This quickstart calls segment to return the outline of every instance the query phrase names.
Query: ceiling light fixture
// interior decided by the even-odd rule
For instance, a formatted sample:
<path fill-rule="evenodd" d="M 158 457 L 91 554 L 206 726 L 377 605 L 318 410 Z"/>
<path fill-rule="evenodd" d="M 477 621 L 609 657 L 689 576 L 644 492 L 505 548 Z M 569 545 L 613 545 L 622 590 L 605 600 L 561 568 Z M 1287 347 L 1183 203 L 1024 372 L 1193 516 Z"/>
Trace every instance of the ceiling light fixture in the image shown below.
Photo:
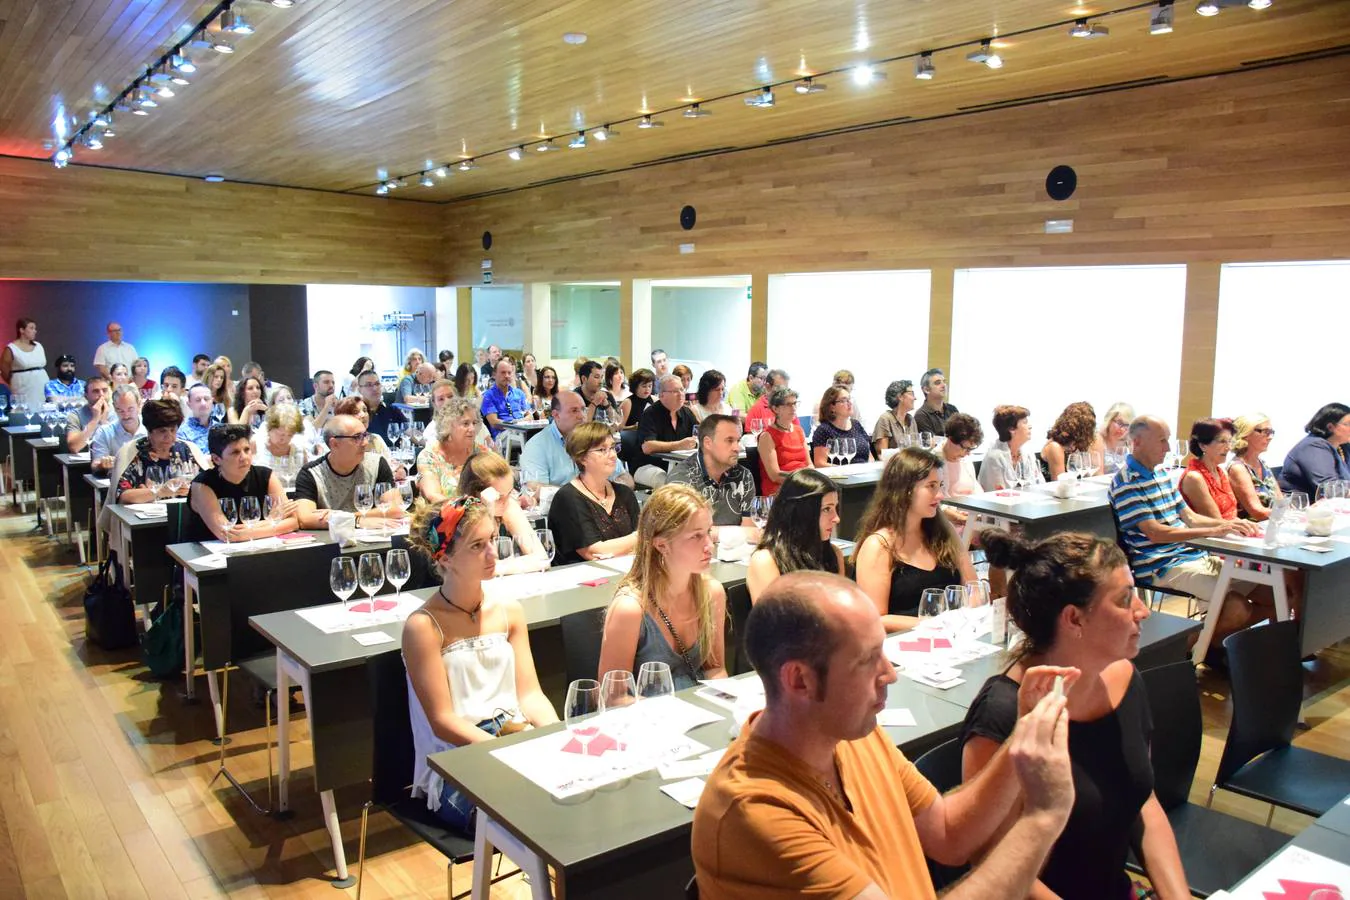
<path fill-rule="evenodd" d="M 577 135 L 570 140 L 568 146 L 572 149 L 584 149 L 587 145 L 586 136 L 584 132 L 578 132 Z"/>
<path fill-rule="evenodd" d="M 91 112 L 90 117 L 90 123 L 95 127 L 105 129 L 111 125 L 112 117 L 110 112 L 105 111 Z"/>
<path fill-rule="evenodd" d="M 73 151 L 68 147 L 62 147 L 55 152 L 52 158 L 54 164 L 56 168 L 64 168 L 73 157 Z"/>
<path fill-rule="evenodd" d="M 175 93 L 169 83 L 165 83 L 158 86 L 155 91 L 156 95 L 161 98 L 171 98 L 175 96 Z"/>
<path fill-rule="evenodd" d="M 806 95 L 823 92 L 827 89 L 827 85 L 815 82 L 813 77 L 807 76 L 794 85 L 794 91 L 799 94 Z"/>
<path fill-rule="evenodd" d="M 375 192 L 378 195 L 387 195 L 389 191 L 388 184 L 382 183 L 376 187 Z"/>
<path fill-rule="evenodd" d="M 1215 0 L 1201 0 L 1197 4 L 1195 10 L 1198 15 L 1209 17 L 1219 14 L 1219 3 Z"/>
<path fill-rule="evenodd" d="M 431 175 L 424 172 L 420 180 L 420 185 L 425 188 L 429 188 L 435 186 L 435 182 Z"/>
<path fill-rule="evenodd" d="M 228 8 L 220 15 L 219 26 L 221 31 L 233 34 L 244 36 L 253 34 L 255 30 L 252 25 L 245 20 L 242 14 L 235 12 L 232 8 Z"/>
<path fill-rule="evenodd" d="M 211 173 L 203 176 L 203 181 L 210 183 L 222 183 L 227 179 L 221 174 L 215 173 Z"/>
<path fill-rule="evenodd" d="M 640 119 L 637 126 L 640 129 L 647 129 L 663 127 L 665 125 L 662 121 L 654 119 L 651 115 L 643 115 Z M 612 137 L 613 132 L 610 132 Z"/>
<path fill-rule="evenodd" d="M 439 178 L 445 178 L 449 175 L 449 170 L 446 166 L 442 165 L 437 167 L 433 170 L 434 174 Z"/>
<path fill-rule="evenodd" d="M 150 90 L 145 87 L 139 87 L 136 89 L 135 100 L 136 104 L 142 110 L 156 108 L 158 104 Z"/>
<path fill-rule="evenodd" d="M 932 80 L 935 76 L 935 66 L 933 62 L 931 51 L 923 51 L 915 62 L 915 66 L 914 77 L 919 80 Z"/>
<path fill-rule="evenodd" d="M 986 39 L 981 41 L 980 49 L 967 55 L 967 60 L 973 62 L 982 64 L 991 69 L 1000 69 L 1003 65 L 1003 60 L 1001 56 L 992 46 L 992 39 Z"/>
<path fill-rule="evenodd" d="M 772 89 L 765 85 L 758 94 L 745 97 L 745 104 L 754 108 L 767 109 L 775 107 L 775 98 Z"/>
<path fill-rule="evenodd" d="M 171 56 L 171 65 L 173 69 L 186 74 L 196 73 L 197 67 L 185 51 L 181 50 Z"/>
<path fill-rule="evenodd" d="M 600 141 L 605 141 L 612 137 L 616 137 L 619 133 L 607 124 L 597 128 L 592 131 L 592 137 Z"/>
<path fill-rule="evenodd" d="M 232 43 L 223 32 L 216 35 L 211 38 L 211 49 L 222 54 L 233 54 L 235 49 Z"/>
<path fill-rule="evenodd" d="M 524 148 L 523 145 L 511 149 L 507 151 L 508 158 L 514 161 L 520 161 L 523 157 L 523 152 Z"/>
<path fill-rule="evenodd" d="M 550 152 L 560 150 L 561 148 L 554 144 L 552 139 L 550 138 L 541 142 L 535 146 L 536 152 Z"/>
<path fill-rule="evenodd" d="M 271 5 L 277 8 L 284 9 L 289 9 L 294 6 L 295 0 L 270 0 Z"/>
<path fill-rule="evenodd" d="M 1071 28 L 1069 32 L 1071 37 L 1089 39 L 1109 36 L 1109 29 L 1105 26 L 1094 24 L 1090 24 L 1086 18 L 1079 18 Z"/>
<path fill-rule="evenodd" d="M 1162 0 L 1152 15 L 1150 23 L 1150 34 L 1157 35 L 1172 33 L 1174 19 L 1173 0 Z"/>
<path fill-rule="evenodd" d="M 1261 10 L 1268 9 L 1272 4 L 1272 0 L 1248 0 L 1247 6 L 1254 10 Z"/>
<path fill-rule="evenodd" d="M 89 132 L 84 139 L 84 145 L 91 150 L 101 150 L 103 147 L 103 143 L 97 132 Z"/>
<path fill-rule="evenodd" d="M 693 119 L 707 117 L 712 115 L 711 111 L 702 108 L 699 103 L 694 103 L 684 110 L 683 117 Z"/>
<path fill-rule="evenodd" d="M 886 79 L 885 73 L 869 64 L 861 64 L 853 68 L 851 72 L 851 77 L 854 84 L 860 87 L 864 87 L 870 85 L 873 81 Z"/>
<path fill-rule="evenodd" d="M 477 168 L 477 166 L 472 158 L 462 161 L 457 167 L 460 171 L 471 171 Z"/>
<path fill-rule="evenodd" d="M 564 42 L 570 45 L 579 45 L 583 44 L 587 41 L 588 37 L 585 33 L 577 32 L 568 32 L 563 34 L 562 38 Z"/>

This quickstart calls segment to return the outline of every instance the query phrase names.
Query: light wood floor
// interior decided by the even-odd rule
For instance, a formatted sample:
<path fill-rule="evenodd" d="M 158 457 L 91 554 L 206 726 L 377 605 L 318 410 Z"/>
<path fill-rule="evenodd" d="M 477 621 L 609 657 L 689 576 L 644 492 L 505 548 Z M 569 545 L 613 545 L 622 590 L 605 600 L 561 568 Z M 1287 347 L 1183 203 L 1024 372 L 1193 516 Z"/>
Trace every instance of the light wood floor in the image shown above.
<path fill-rule="evenodd" d="M 222 780 L 208 786 L 217 762 L 209 703 L 184 704 L 180 681 L 162 682 L 149 677 L 134 651 L 108 655 L 84 644 L 81 599 L 88 574 L 61 545 L 32 533 L 33 518 L 0 511 L 0 898 L 336 898 L 329 881 L 332 859 L 316 796 L 307 778 L 308 734 L 302 715 L 294 719 L 292 802 L 296 815 L 285 823 L 256 815 Z M 387 816 L 378 812 L 371 819 L 364 898 L 444 898 L 446 886 L 444 859 Z M 1308 730 L 1297 741 L 1309 748 L 1350 758 L 1350 647 L 1341 644 L 1308 666 Z M 229 766 L 246 785 L 264 793 L 267 770 L 262 712 L 251 705 L 245 689 L 231 696 Z M 1207 734 L 1193 798 L 1203 803 L 1228 724 L 1227 682 L 1210 674 L 1201 678 Z M 362 789 L 337 794 L 350 866 L 355 870 Z M 1216 806 L 1264 822 L 1267 807 L 1220 793 Z M 515 879 L 494 887 L 494 898 L 527 897 L 528 886 Z M 1275 826 L 1292 833 L 1306 825 L 1306 818 L 1280 810 Z M 456 890 L 468 889 L 470 865 L 456 868 Z"/>

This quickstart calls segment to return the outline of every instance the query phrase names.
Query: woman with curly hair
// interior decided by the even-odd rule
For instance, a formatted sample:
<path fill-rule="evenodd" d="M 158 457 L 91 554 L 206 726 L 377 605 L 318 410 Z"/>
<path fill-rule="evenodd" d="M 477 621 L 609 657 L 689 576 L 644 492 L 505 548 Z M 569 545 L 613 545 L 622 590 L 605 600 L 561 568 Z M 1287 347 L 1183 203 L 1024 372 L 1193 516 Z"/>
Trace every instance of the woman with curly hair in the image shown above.
<path fill-rule="evenodd" d="M 1097 432 L 1095 409 L 1084 400 L 1067 405 L 1047 434 L 1048 440 L 1041 451 L 1041 457 L 1047 468 L 1047 481 L 1054 482 L 1067 468 L 1068 454 L 1075 452 L 1096 451 L 1100 455 L 1104 448 L 1101 438 Z M 1101 474 L 1101 467 L 1097 467 L 1089 474 Z"/>
<path fill-rule="evenodd" d="M 917 607 L 923 590 L 976 581 L 975 569 L 956 532 L 941 507 L 942 492 L 940 477 L 943 462 L 936 454 L 917 448 L 905 448 L 888 460 L 859 526 L 855 577 L 860 588 L 875 602 L 887 633 L 904 630 L 917 625 Z"/>

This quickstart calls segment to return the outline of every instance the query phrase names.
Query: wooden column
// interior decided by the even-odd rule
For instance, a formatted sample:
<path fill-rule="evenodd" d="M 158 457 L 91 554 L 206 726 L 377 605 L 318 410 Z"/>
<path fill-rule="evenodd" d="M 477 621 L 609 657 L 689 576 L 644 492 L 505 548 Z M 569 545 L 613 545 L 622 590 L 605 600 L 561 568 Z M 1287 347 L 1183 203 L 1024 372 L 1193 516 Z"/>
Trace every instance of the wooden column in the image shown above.
<path fill-rule="evenodd" d="M 767 361 L 767 338 L 769 295 L 769 273 L 765 271 L 755 271 L 751 275 L 750 357 L 752 361 Z"/>
<path fill-rule="evenodd" d="M 650 367 L 650 356 L 652 349 L 651 318 L 651 281 L 647 279 L 624 279 L 620 284 L 620 304 L 621 350 L 620 357 L 629 373 L 638 368 Z"/>
<path fill-rule="evenodd" d="M 551 340 L 552 334 L 552 324 L 551 303 L 552 287 L 550 283 L 536 282 L 523 285 L 524 331 L 524 350 L 533 353 L 539 366 L 547 365 L 552 356 Z"/>
<path fill-rule="evenodd" d="M 928 353 L 928 368 L 941 368 L 946 374 L 948 383 L 953 382 L 953 374 L 950 370 L 953 310 L 954 278 L 954 267 L 934 267 L 931 271 Z M 922 403 L 922 394 L 916 390 L 920 403 Z"/>
<path fill-rule="evenodd" d="M 456 287 L 457 342 L 458 344 L 457 355 L 460 363 L 474 364 L 472 314 L 472 289 L 468 287 Z"/>
<path fill-rule="evenodd" d="M 1172 423 L 1174 436 L 1183 437 L 1189 434 L 1191 425 L 1196 419 L 1210 416 L 1212 412 L 1221 266 L 1217 261 L 1189 262 L 1187 269 L 1178 412 L 1178 422 Z"/>

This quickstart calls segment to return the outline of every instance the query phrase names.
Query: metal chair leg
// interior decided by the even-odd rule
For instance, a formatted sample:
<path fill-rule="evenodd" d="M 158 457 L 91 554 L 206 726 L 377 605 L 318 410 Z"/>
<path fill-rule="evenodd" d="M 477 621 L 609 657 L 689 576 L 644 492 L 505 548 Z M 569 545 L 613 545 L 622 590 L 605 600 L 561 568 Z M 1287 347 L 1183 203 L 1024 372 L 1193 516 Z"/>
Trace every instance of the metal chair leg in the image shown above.
<path fill-rule="evenodd" d="M 367 800 L 363 805 L 360 825 L 356 900 L 361 900 L 364 877 L 364 866 L 366 851 L 366 843 L 369 812 L 374 800 Z"/>
<path fill-rule="evenodd" d="M 215 780 L 223 776 L 243 797 L 248 804 L 258 813 L 262 815 L 270 815 L 271 778 L 269 774 L 269 808 L 262 808 L 228 769 L 225 762 L 226 743 L 223 739 L 220 746 L 219 766 L 216 772 L 208 783 L 208 790 Z M 229 667 L 225 667 L 222 674 L 223 681 L 222 688 L 222 721 L 227 714 L 228 706 Z M 269 742 L 269 771 L 270 769 L 270 740 Z M 227 729 L 222 729 L 222 738 L 225 733 Z"/>

